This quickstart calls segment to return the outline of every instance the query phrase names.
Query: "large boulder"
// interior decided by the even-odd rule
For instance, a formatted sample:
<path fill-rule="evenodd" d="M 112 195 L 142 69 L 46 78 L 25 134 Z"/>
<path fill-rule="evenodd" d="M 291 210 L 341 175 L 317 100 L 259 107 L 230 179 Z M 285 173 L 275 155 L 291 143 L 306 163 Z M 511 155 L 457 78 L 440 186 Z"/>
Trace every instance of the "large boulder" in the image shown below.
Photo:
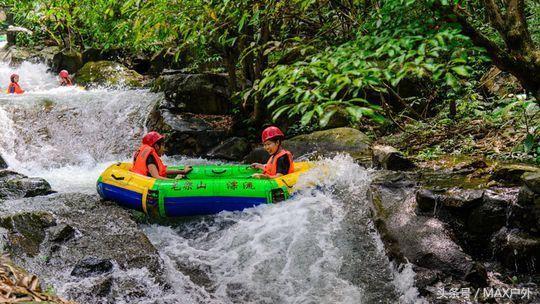
<path fill-rule="evenodd" d="M 493 237 L 493 252 L 498 259 L 508 268 L 516 271 L 520 271 L 530 273 L 537 273 L 538 263 L 540 260 L 540 238 L 529 235 L 516 229 L 508 229 L 504 227 Z"/>
<path fill-rule="evenodd" d="M 265 149 L 261 147 L 257 147 L 250 152 L 244 157 L 243 162 L 249 164 L 256 163 L 260 163 L 264 164 L 268 161 L 269 157 L 268 153 Z"/>
<path fill-rule="evenodd" d="M 536 194 L 540 194 L 540 170 L 539 170 L 532 172 L 528 172 L 524 174 L 523 173 L 522 179 L 526 186 Z"/>
<path fill-rule="evenodd" d="M 378 168 L 382 168 L 388 170 L 393 170 L 397 171 L 404 170 L 409 170 L 414 168 L 415 164 L 396 149 L 390 146 L 376 145 L 372 147 L 372 162 L 374 167 Z"/>
<path fill-rule="evenodd" d="M 378 182 L 371 185 L 369 196 L 376 225 L 386 246 L 389 256 L 400 261 L 409 261 L 420 267 L 440 274 L 445 277 L 468 281 L 472 284 L 481 285 L 486 284 L 486 277 L 481 265 L 475 263 L 472 259 L 459 245 L 454 242 L 451 231 L 448 231 L 445 224 L 436 218 L 415 214 L 415 190 L 412 182 L 406 187 L 398 185 L 408 185 L 402 182 L 395 186 Z M 389 174 L 381 170 L 376 180 L 381 181 Z"/>
<path fill-rule="evenodd" d="M 467 211 L 481 205 L 484 192 L 483 190 L 464 189 L 456 188 L 449 189 L 421 189 L 416 192 L 416 200 L 418 209 L 423 212 L 435 212 L 439 209 L 444 208 L 457 211 Z"/>
<path fill-rule="evenodd" d="M 87 62 L 78 72 L 75 79 L 78 84 L 86 86 L 95 86 L 128 87 L 139 87 L 143 86 L 143 76 L 132 70 L 130 70 L 121 64 L 113 61 L 98 61 L 96 62 Z"/>
<path fill-rule="evenodd" d="M 139 291 L 149 279 L 159 283 L 162 279 L 162 263 L 158 253 L 147 237 L 138 227 L 129 212 L 111 203 L 101 201 L 97 195 L 70 193 L 7 201 L 0 205 L 0 224 L 5 228 L 0 231 L 3 235 L 4 247 L 12 254 L 16 263 L 27 269 L 40 269 L 40 274 L 46 281 L 51 280 L 65 287 L 63 293 L 67 296 L 83 299 L 80 303 L 114 303 L 114 295 L 110 295 L 111 289 L 103 288 L 103 282 L 109 280 L 116 286 L 124 286 L 126 293 Z M 125 274 L 134 271 L 143 276 L 139 279 Z M 79 283 L 82 277 L 86 281 L 82 287 Z M 93 294 L 94 290 L 101 290 L 100 295 Z"/>
<path fill-rule="evenodd" d="M 207 153 L 207 156 L 211 158 L 223 159 L 227 160 L 236 161 L 242 160 L 249 152 L 250 148 L 249 142 L 245 138 L 233 137 L 224 141 L 218 146 L 214 148 Z"/>
<path fill-rule="evenodd" d="M 8 170 L 0 170 L 0 200 L 5 199 L 12 199 L 26 197 L 30 197 L 42 195 L 46 195 L 52 193 L 50 184 L 42 178 L 30 177 Z"/>
<path fill-rule="evenodd" d="M 231 116 L 199 115 L 188 113 L 173 113 L 159 102 L 150 114 L 147 123 L 148 130 L 156 130 L 166 135 L 165 142 L 167 155 L 173 155 L 205 156 L 208 152 L 229 137 L 230 132 L 231 120 Z"/>
<path fill-rule="evenodd" d="M 483 239 L 489 239 L 490 235 L 505 226 L 512 203 L 512 196 L 502 193 L 498 193 L 492 190 L 486 190 L 483 196 L 483 203 L 472 210 L 467 220 L 467 229 L 470 233 Z"/>
<path fill-rule="evenodd" d="M 231 93 L 228 86 L 228 79 L 226 75 L 222 74 L 173 74 L 171 75 L 164 75 L 156 80 L 153 87 L 153 91 L 163 91 L 166 99 L 169 103 L 168 106 L 172 112 L 189 112 L 199 114 L 212 114 L 216 115 L 225 114 L 229 114 L 232 108 L 231 97 Z"/>
<path fill-rule="evenodd" d="M 56 225 L 56 222 L 51 213 L 43 211 L 31 211 L 27 212 L 22 212 L 11 215 L 7 215 L 0 218 L 0 226 L 9 230 L 8 237 L 8 241 L 11 245 L 10 249 L 12 253 L 18 256 L 25 254 L 34 257 L 38 255 L 40 246 L 46 236 L 45 231 L 46 228 Z"/>
<path fill-rule="evenodd" d="M 522 183 L 521 176 L 525 173 L 532 173 L 536 172 L 540 175 L 540 168 L 531 165 L 519 164 L 500 164 L 502 165 L 497 165 L 494 169 L 492 174 L 491 179 L 497 181 L 506 185 L 519 185 Z"/>
<path fill-rule="evenodd" d="M 344 127 L 321 131 L 317 131 L 309 134 L 300 135 L 284 141 L 283 146 L 288 150 L 292 152 L 295 157 L 310 155 L 319 156 L 331 156 L 338 153 L 345 153 L 349 154 L 356 160 L 369 161 L 371 155 L 370 146 L 370 140 L 367 135 L 356 129 Z"/>
<path fill-rule="evenodd" d="M 0 60 L 10 62 L 10 65 L 15 66 L 20 64 L 23 62 L 28 61 L 36 63 L 39 62 L 43 62 L 49 65 L 52 65 L 52 60 L 55 54 L 59 51 L 59 47 L 54 46 L 39 48 L 28 48 L 17 46 L 10 46 L 9 48 L 1 49 L 0 52 Z"/>
<path fill-rule="evenodd" d="M 53 71 L 57 73 L 63 70 L 67 70 L 71 73 L 75 73 L 80 70 L 83 66 L 82 54 L 80 52 L 73 50 L 63 50 L 53 56 L 52 61 L 51 67 Z"/>

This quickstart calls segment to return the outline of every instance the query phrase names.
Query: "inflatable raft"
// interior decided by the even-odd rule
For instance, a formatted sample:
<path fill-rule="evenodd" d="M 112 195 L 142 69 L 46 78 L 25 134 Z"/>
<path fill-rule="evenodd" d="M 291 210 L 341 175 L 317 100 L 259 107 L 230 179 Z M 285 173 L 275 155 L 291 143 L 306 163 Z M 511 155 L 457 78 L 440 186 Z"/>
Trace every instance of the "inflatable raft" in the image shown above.
<path fill-rule="evenodd" d="M 240 210 L 262 204 L 276 203 L 287 199 L 293 191 L 299 176 L 314 166 L 308 162 L 294 162 L 295 172 L 290 174 L 273 179 L 257 179 L 250 177 L 254 173 L 260 173 L 260 170 L 254 169 L 247 165 L 208 165 L 192 166 L 193 170 L 184 179 L 170 180 L 159 180 L 131 172 L 132 163 L 117 163 L 110 166 L 102 173 L 97 182 L 97 191 L 103 199 L 114 201 L 124 207 L 141 211 L 152 216 L 171 217 L 212 214 L 227 210 L 231 211 Z M 183 167 L 169 167 L 169 169 L 183 169 Z"/>

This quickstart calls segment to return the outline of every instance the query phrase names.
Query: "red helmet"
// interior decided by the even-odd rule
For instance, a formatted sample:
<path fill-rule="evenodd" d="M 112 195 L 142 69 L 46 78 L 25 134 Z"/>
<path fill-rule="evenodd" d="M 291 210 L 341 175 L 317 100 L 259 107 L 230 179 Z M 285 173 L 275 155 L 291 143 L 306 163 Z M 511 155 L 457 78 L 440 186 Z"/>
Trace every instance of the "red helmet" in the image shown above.
<path fill-rule="evenodd" d="M 283 139 L 284 137 L 284 133 L 278 128 L 274 126 L 270 126 L 263 130 L 262 135 L 262 141 L 263 143 L 268 140 L 277 139 Z"/>
<path fill-rule="evenodd" d="M 155 143 L 164 138 L 164 136 L 157 132 L 153 131 L 151 131 L 144 136 L 142 140 L 142 143 L 146 145 L 153 146 Z"/>
<path fill-rule="evenodd" d="M 61 78 L 65 78 L 69 77 L 69 74 L 67 70 L 61 70 L 59 74 L 59 75 Z"/>

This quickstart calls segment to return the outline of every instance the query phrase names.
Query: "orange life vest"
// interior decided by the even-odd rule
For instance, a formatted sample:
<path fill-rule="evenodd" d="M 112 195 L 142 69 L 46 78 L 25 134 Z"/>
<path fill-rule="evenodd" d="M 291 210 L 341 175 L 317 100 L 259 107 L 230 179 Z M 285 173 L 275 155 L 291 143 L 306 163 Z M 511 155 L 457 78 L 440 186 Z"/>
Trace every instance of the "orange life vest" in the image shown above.
<path fill-rule="evenodd" d="M 10 94 L 20 94 L 24 93 L 24 89 L 23 91 L 18 83 L 11 82 L 9 86 L 8 85 L 7 93 Z"/>
<path fill-rule="evenodd" d="M 271 177 L 274 177 L 277 173 L 277 162 L 280 157 L 284 155 L 287 155 L 290 165 L 287 174 L 293 173 L 294 171 L 293 160 L 292 153 L 284 149 L 281 149 L 281 151 L 275 154 L 270 157 L 267 163 L 264 167 L 263 173 Z"/>
<path fill-rule="evenodd" d="M 134 156 L 134 160 L 133 165 L 130 171 L 143 175 L 148 176 L 149 171 L 146 162 L 149 156 L 152 155 L 156 162 L 158 170 L 160 176 L 166 177 L 166 173 L 167 167 L 164 165 L 159 156 L 154 148 L 148 145 L 143 144 L 136 152 Z"/>

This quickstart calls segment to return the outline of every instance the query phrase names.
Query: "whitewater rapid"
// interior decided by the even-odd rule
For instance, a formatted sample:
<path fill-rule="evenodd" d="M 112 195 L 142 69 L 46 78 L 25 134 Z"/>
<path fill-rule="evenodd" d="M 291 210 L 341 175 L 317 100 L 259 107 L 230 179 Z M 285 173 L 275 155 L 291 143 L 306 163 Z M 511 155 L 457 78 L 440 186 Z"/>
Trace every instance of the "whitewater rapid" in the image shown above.
<path fill-rule="evenodd" d="M 369 216 L 369 208 L 366 196 L 371 179 L 370 172 L 356 164 L 350 157 L 342 155 L 331 159 L 320 160 L 325 172 L 314 170 L 301 179 L 300 183 L 320 185 L 298 193 L 285 203 L 261 206 L 240 212 L 223 212 L 218 215 L 183 219 L 170 224 L 142 224 L 141 228 L 158 251 L 163 262 L 168 289 L 150 278 L 146 269 L 115 270 L 114 277 L 130 277 L 147 292 L 135 298 L 122 294 L 121 286 L 113 286 L 115 297 L 113 303 L 389 303 L 414 303 L 419 301 L 417 292 L 413 285 L 414 272 L 408 266 L 397 271 L 385 255 L 381 240 Z M 95 182 L 100 173 L 111 163 L 129 159 L 144 133 L 146 116 L 162 95 L 144 90 L 119 90 L 97 89 L 88 91 L 77 88 L 58 88 L 56 76 L 47 72 L 46 65 L 26 63 L 15 69 L 0 63 L 0 87 L 7 87 L 10 73 L 17 72 L 21 77 L 21 86 L 28 92 L 20 96 L 0 95 L 0 153 L 11 169 L 27 175 L 45 177 L 55 191 L 95 193 Z M 74 281 L 65 272 L 49 278 L 58 293 L 75 299 L 92 282 L 92 278 Z M 168 163 L 197 164 L 212 162 L 202 159 L 176 157 L 164 159 Z M 84 302 L 109 303 L 104 298 L 88 298 Z"/>

